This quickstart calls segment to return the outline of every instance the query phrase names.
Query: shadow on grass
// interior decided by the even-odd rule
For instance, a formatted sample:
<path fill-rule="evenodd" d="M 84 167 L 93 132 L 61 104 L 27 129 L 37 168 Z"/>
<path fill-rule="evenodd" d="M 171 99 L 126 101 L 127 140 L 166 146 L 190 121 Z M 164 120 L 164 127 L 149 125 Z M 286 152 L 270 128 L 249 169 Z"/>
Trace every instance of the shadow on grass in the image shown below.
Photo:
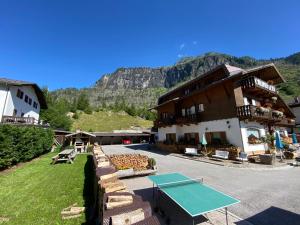
<path fill-rule="evenodd" d="M 86 206 L 85 217 L 85 223 L 82 223 L 82 225 L 91 225 L 95 224 L 95 220 L 97 215 L 96 212 L 96 206 L 97 184 L 94 167 L 93 166 L 93 160 L 92 155 L 87 155 L 87 159 L 86 163 L 84 167 L 84 174 L 85 176 L 83 192 L 84 204 L 85 208 Z"/>

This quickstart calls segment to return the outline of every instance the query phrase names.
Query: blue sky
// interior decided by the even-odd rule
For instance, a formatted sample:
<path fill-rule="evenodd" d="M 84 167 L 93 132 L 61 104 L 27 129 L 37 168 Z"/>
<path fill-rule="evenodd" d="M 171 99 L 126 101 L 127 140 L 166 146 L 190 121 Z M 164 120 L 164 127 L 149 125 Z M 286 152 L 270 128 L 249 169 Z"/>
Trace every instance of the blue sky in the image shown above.
<path fill-rule="evenodd" d="M 273 58 L 287 56 L 300 50 L 300 1 L 296 0 L 275 1 L 249 0 L 224 1 L 202 0 L 88 0 L 83 1 L 71 0 L 0 0 L 0 77 L 26 80 L 35 82 L 42 86 L 48 86 L 50 90 L 67 87 L 86 87 L 90 86 L 105 73 L 109 73 L 120 67 L 147 66 L 154 67 L 174 64 L 180 57 L 199 55 L 211 51 L 221 52 L 239 56 L 249 55 L 258 58 Z"/>

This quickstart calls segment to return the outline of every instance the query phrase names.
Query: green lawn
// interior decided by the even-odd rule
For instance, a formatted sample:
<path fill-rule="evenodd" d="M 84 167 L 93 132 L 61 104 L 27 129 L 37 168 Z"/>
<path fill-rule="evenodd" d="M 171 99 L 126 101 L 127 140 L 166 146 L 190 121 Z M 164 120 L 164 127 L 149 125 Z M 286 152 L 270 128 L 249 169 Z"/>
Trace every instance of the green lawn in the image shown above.
<path fill-rule="evenodd" d="M 108 132 L 113 130 L 130 129 L 131 126 L 136 126 L 144 128 L 148 128 L 153 126 L 153 122 L 148 120 L 143 119 L 138 117 L 134 117 L 129 115 L 125 113 L 121 113 L 109 111 L 101 111 L 97 112 L 93 112 L 92 114 L 88 114 L 82 113 L 79 115 L 79 119 L 73 120 L 72 130 L 75 130 L 79 128 L 86 131 L 97 131 L 101 132 L 105 131 Z"/>
<path fill-rule="evenodd" d="M 93 202 L 93 181 L 94 176 L 91 158 L 88 154 L 77 155 L 74 164 L 62 164 L 50 165 L 51 157 L 57 153 L 50 153 L 39 158 L 20 167 L 13 171 L 0 173 L 0 225 L 1 223 L 1 217 L 9 218 L 9 222 L 5 222 L 1 224 L 28 225 L 32 225 L 36 224 L 40 225 L 59 224 L 84 224 L 89 215 L 84 214 L 79 218 L 68 220 L 62 220 L 60 214 L 62 209 L 72 204 L 77 202 L 79 206 L 87 205 L 90 209 Z"/>

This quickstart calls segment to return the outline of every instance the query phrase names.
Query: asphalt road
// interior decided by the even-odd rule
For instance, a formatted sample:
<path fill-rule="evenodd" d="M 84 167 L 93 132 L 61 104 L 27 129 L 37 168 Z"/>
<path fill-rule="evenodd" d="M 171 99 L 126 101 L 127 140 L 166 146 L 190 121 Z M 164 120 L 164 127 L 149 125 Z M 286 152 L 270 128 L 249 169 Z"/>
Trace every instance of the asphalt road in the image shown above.
<path fill-rule="evenodd" d="M 129 153 L 138 153 L 145 154 L 156 159 L 158 168 L 158 173 L 179 172 L 193 178 L 204 178 L 204 182 L 213 187 L 240 200 L 241 203 L 229 208 L 231 212 L 255 225 L 300 225 L 300 167 L 288 167 L 264 170 L 266 169 L 235 168 L 220 166 L 181 158 L 166 154 L 157 150 L 148 150 L 148 145 L 118 145 L 102 146 L 106 154 Z M 131 189 L 136 190 L 151 188 L 151 183 L 145 178 L 140 178 L 132 179 L 127 182 Z"/>

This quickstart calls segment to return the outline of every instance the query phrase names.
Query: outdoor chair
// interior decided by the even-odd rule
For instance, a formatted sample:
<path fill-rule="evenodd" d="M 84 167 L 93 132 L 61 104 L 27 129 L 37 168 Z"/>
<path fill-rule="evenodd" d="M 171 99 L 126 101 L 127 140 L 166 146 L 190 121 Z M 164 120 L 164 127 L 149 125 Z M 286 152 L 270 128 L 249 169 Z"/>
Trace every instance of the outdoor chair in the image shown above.
<path fill-rule="evenodd" d="M 236 160 L 241 161 L 241 162 L 248 161 L 248 157 L 247 153 L 243 152 L 242 151 L 239 155 L 239 157 L 236 157 Z"/>
<path fill-rule="evenodd" d="M 185 150 L 184 154 L 186 155 L 195 156 L 199 156 L 198 151 L 196 148 L 185 148 Z"/>
<path fill-rule="evenodd" d="M 216 150 L 214 155 L 212 155 L 213 158 L 224 159 L 228 159 L 229 153 L 228 151 Z"/>

